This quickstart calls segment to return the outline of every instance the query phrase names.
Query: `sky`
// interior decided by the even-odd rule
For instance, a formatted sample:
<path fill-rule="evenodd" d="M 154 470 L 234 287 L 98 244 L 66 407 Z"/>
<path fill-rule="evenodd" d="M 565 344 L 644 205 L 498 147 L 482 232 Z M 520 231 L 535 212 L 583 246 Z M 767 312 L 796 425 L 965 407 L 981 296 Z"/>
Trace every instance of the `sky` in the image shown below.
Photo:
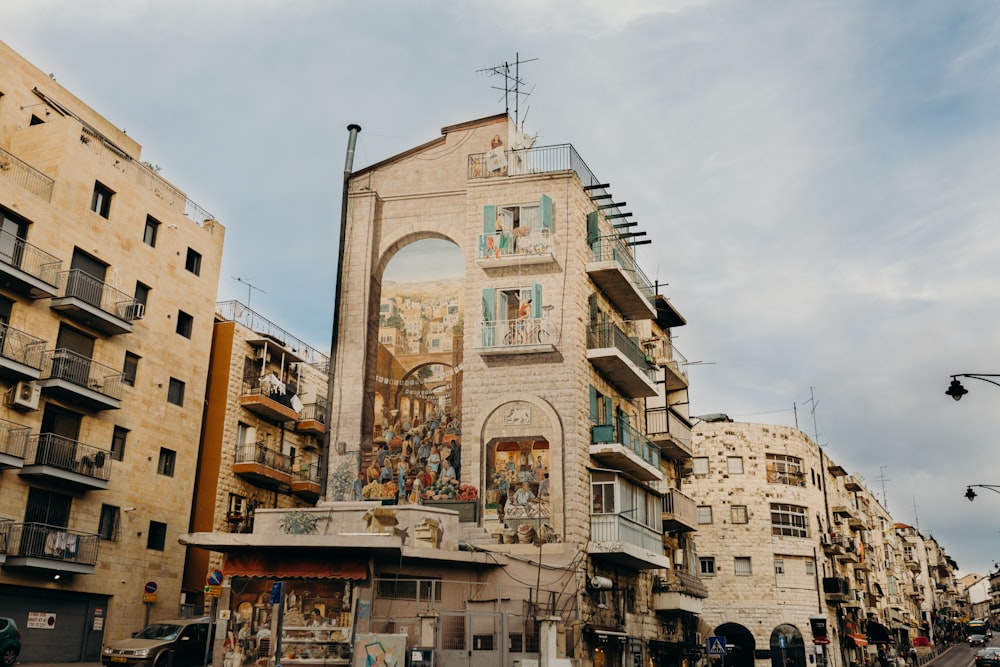
<path fill-rule="evenodd" d="M 676 347 L 689 361 L 691 414 L 726 413 L 735 420 L 796 426 L 817 440 L 833 460 L 864 479 L 897 519 L 935 537 L 965 572 L 988 573 L 1000 559 L 1000 497 L 984 487 L 973 504 L 963 498 L 967 484 L 1000 485 L 995 443 L 1000 423 L 1000 387 L 968 378 L 969 394 L 957 403 L 943 394 L 953 373 L 1000 373 L 998 288 L 1000 259 L 1000 4 L 987 0 L 784 0 L 508 0 L 502 3 L 327 0 L 1 0 L 0 38 L 143 145 L 142 156 L 228 229 L 218 299 L 237 299 L 320 350 L 329 348 L 347 124 L 359 123 L 356 170 L 438 137 L 442 127 L 504 112 L 503 82 L 489 68 L 522 59 L 518 117 L 540 146 L 571 143 L 654 243 L 639 248 L 639 264 L 689 322 L 676 331 Z"/>

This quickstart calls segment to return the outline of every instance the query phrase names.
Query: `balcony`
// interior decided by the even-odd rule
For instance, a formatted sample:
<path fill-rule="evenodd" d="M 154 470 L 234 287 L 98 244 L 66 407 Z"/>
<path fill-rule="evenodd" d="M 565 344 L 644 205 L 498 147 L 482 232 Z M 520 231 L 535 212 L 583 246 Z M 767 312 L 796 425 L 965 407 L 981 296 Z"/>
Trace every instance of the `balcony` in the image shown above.
<path fill-rule="evenodd" d="M 23 239 L 7 231 L 0 231 L 0 286 L 32 299 L 53 298 L 58 292 L 58 278 L 62 265 L 62 260 L 34 246 Z"/>
<path fill-rule="evenodd" d="M 697 530 L 697 505 L 695 501 L 675 488 L 670 488 L 663 497 L 662 518 L 662 527 L 664 532 L 671 531 L 688 532 Z"/>
<path fill-rule="evenodd" d="M 44 392 L 70 404 L 92 410 L 119 409 L 123 390 L 123 373 L 70 350 L 62 348 L 44 352 L 42 370 L 38 384 Z"/>
<path fill-rule="evenodd" d="M 635 262 L 634 252 L 616 235 L 597 238 L 591 242 L 592 258 L 586 265 L 586 269 L 591 279 L 615 306 L 620 311 L 629 319 L 654 319 L 657 313 L 654 303 L 654 291 L 649 281 Z"/>
<path fill-rule="evenodd" d="M 481 233 L 478 238 L 476 264 L 485 269 L 553 263 L 555 259 L 553 252 L 553 237 L 548 229 L 520 227 L 511 232 L 495 233 Z"/>
<path fill-rule="evenodd" d="M 273 422 L 299 421 L 299 414 L 291 405 L 292 394 L 287 393 L 286 386 L 275 378 L 273 374 L 244 383 L 240 402 L 242 407 L 263 418 Z"/>
<path fill-rule="evenodd" d="M 613 424 L 601 425 L 592 425 L 592 442 L 590 446 L 590 456 L 608 468 L 622 471 L 638 481 L 661 481 L 664 476 L 660 466 L 660 448 L 621 418 L 615 418 Z"/>
<path fill-rule="evenodd" d="M 477 351 L 481 356 L 546 353 L 555 351 L 556 332 L 552 329 L 554 323 L 550 317 L 544 316 L 539 318 L 530 318 L 518 320 L 491 320 L 478 322 L 478 330 L 476 335 Z"/>
<path fill-rule="evenodd" d="M 920 561 L 915 557 L 911 555 L 909 556 L 904 556 L 904 564 L 910 571 L 915 572 L 920 572 L 921 568 Z"/>
<path fill-rule="evenodd" d="M 108 451 L 94 446 L 85 444 L 53 433 L 44 433 L 29 436 L 25 462 L 18 474 L 23 477 L 65 487 L 71 487 L 76 491 L 107 490 L 111 471 L 111 457 Z"/>
<path fill-rule="evenodd" d="M 587 358 L 598 371 L 629 398 L 635 398 L 655 396 L 659 393 L 654 370 L 635 337 L 629 335 L 616 324 L 594 325 L 588 330 L 587 341 Z"/>
<path fill-rule="evenodd" d="M 35 195 L 46 202 L 50 202 L 54 184 L 54 180 L 15 156 L 6 150 L 0 148 L 0 176 Z"/>
<path fill-rule="evenodd" d="M 666 337 L 655 337 L 642 341 L 642 346 L 646 355 L 652 358 L 654 364 L 658 367 L 663 369 L 663 380 L 666 391 L 676 391 L 688 387 L 689 383 L 687 368 L 688 362 L 685 356 L 679 352 L 671 340 Z"/>
<path fill-rule="evenodd" d="M 844 486 L 845 490 L 852 492 L 858 492 L 863 490 L 863 486 L 857 478 L 853 475 L 850 475 L 845 478 L 844 482 Z"/>
<path fill-rule="evenodd" d="M 326 425 L 328 409 L 327 400 L 325 396 L 317 396 L 315 403 L 304 404 L 302 409 L 299 413 L 294 427 L 296 432 L 314 436 L 322 436 L 326 431 Z"/>
<path fill-rule="evenodd" d="M 692 427 L 686 419 L 670 408 L 664 407 L 647 407 L 645 411 L 646 434 L 649 439 L 660 447 L 662 456 L 668 459 L 682 461 L 692 458 Z"/>
<path fill-rule="evenodd" d="M 669 558 L 663 553 L 662 534 L 641 524 L 622 514 L 591 514 L 591 532 L 588 553 L 593 557 L 609 561 L 632 570 L 644 570 L 670 568 Z"/>
<path fill-rule="evenodd" d="M 655 611 L 670 612 L 686 612 L 691 614 L 698 615 L 702 612 L 703 600 L 709 596 L 707 588 L 698 577 L 684 572 L 676 571 L 668 571 L 666 575 L 654 577 L 652 592 L 651 608 Z"/>
<path fill-rule="evenodd" d="M 0 376 L 12 380 L 38 379 L 43 361 L 43 357 L 46 341 L 4 324 L 0 328 Z"/>
<path fill-rule="evenodd" d="M 846 602 L 854 598 L 850 587 L 850 583 L 848 579 L 843 577 L 823 577 L 823 589 L 827 602 Z"/>
<path fill-rule="evenodd" d="M 239 444 L 236 448 L 233 473 L 242 477 L 258 486 L 268 488 L 289 488 L 293 480 L 293 465 L 291 456 L 270 448 L 262 442 Z"/>
<path fill-rule="evenodd" d="M 6 420 L 0 419 L 0 470 L 7 469 L 22 468 L 27 454 L 28 440 L 30 433 L 30 427 Z"/>
<path fill-rule="evenodd" d="M 0 527 L 3 531 L 0 535 L 0 550 L 6 554 L 4 568 L 26 568 L 80 574 L 93 574 L 97 560 L 100 542 L 98 535 L 40 523 L 5 523 Z"/>
<path fill-rule="evenodd" d="M 52 300 L 51 308 L 60 312 L 68 318 L 91 329 L 110 336 L 131 333 L 133 321 L 142 319 L 144 312 L 144 306 L 131 296 L 78 269 L 74 269 L 59 274 L 59 282 L 63 287 L 61 294 Z"/>
<path fill-rule="evenodd" d="M 314 502 L 319 499 L 322 493 L 320 472 L 318 464 L 310 463 L 296 465 L 291 483 L 291 493 L 310 502 Z"/>

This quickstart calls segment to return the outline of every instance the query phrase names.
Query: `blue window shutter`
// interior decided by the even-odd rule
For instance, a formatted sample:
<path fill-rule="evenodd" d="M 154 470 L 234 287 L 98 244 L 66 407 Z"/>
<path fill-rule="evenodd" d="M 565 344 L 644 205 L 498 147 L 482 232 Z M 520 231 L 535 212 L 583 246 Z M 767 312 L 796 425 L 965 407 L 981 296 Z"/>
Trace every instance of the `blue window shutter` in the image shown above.
<path fill-rule="evenodd" d="M 532 288 L 532 294 L 531 311 L 530 316 L 533 318 L 541 318 L 543 313 L 542 306 L 543 306 L 542 295 L 542 286 L 538 283 L 533 283 Z"/>
<path fill-rule="evenodd" d="M 612 424 L 613 406 L 612 399 L 609 395 L 604 397 L 605 403 L 605 420 L 607 424 Z"/>
<path fill-rule="evenodd" d="M 542 194 L 540 200 L 541 225 L 545 229 L 551 231 L 553 226 L 553 204 L 552 200 L 549 196 Z"/>
<path fill-rule="evenodd" d="M 590 419 L 593 424 L 597 424 L 597 420 L 598 416 L 597 411 L 597 391 L 592 385 L 589 388 L 590 412 Z"/>
<path fill-rule="evenodd" d="M 483 210 L 483 234 L 492 234 L 496 232 L 497 212 L 497 207 L 494 205 L 486 205 Z"/>

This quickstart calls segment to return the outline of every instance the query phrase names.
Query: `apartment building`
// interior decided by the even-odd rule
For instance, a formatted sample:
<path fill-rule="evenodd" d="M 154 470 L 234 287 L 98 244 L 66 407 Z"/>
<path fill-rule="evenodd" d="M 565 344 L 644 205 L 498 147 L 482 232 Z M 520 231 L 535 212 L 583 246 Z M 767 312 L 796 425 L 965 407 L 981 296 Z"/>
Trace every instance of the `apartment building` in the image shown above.
<path fill-rule="evenodd" d="M 724 415 L 707 416 L 695 426 L 691 474 L 684 486 L 698 502 L 698 569 L 709 591 L 702 613 L 702 634 L 724 637 L 730 650 L 725 662 L 731 665 L 836 665 L 862 664 L 882 650 L 890 654 L 929 642 L 934 604 L 928 600 L 931 582 L 923 535 L 909 526 L 894 523 L 890 514 L 856 475 L 850 475 L 802 431 L 784 426 L 736 423 Z"/>
<path fill-rule="evenodd" d="M 505 113 L 444 128 L 440 137 L 350 174 L 332 369 L 328 477 L 323 500 L 313 509 L 259 509 L 250 535 L 199 532 L 184 536 L 185 543 L 222 554 L 220 605 L 231 617 L 229 631 L 269 624 L 275 640 L 243 642 L 239 652 L 292 664 L 321 655 L 345 661 L 376 644 L 406 650 L 415 664 L 432 653 L 438 665 L 499 664 L 680 665 L 699 652 L 698 615 L 707 592 L 694 569 L 695 502 L 680 489 L 682 465 L 692 456 L 686 363 L 670 337 L 686 321 L 640 270 L 636 248 L 647 243 L 608 183 L 598 179 L 571 145 L 536 146 Z M 320 642 L 305 622 L 314 616 L 339 627 Z M 269 595 L 278 579 L 284 583 L 284 598 Z"/>
<path fill-rule="evenodd" d="M 188 530 L 224 228 L 141 158 L 140 144 L 4 44 L 0 43 L 0 397 L 0 605 L 21 627 L 24 661 L 96 661 L 103 640 L 127 636 L 150 618 L 176 617 L 182 599 L 179 577 L 185 551 L 177 537 Z"/>
<path fill-rule="evenodd" d="M 217 303 L 211 349 L 205 416 L 201 433 L 200 462 L 197 472 L 191 530 L 242 535 L 253 532 L 256 511 L 263 509 L 312 507 L 321 496 L 325 482 L 324 445 L 327 425 L 329 357 L 238 301 Z M 222 555 L 194 549 L 187 551 L 183 587 L 186 602 L 198 612 L 211 606 L 205 598 L 206 575 L 222 566 Z"/>

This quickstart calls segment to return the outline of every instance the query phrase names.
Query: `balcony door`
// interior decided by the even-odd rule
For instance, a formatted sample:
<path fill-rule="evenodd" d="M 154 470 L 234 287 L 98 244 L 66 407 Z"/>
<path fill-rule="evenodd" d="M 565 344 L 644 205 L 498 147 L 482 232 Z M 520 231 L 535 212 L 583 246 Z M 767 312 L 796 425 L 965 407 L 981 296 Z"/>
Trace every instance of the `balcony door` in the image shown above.
<path fill-rule="evenodd" d="M 36 463 L 52 466 L 68 470 L 73 470 L 77 459 L 76 450 L 82 418 L 79 414 L 60 408 L 50 403 L 46 403 L 42 418 L 36 456 Z"/>
<path fill-rule="evenodd" d="M 19 556 L 49 556 L 53 546 L 50 536 L 55 533 L 52 528 L 68 528 L 71 503 L 71 496 L 51 491 L 30 487 L 24 517 L 24 524 L 20 539 Z"/>
<path fill-rule="evenodd" d="M 0 261 L 15 267 L 20 267 L 27 228 L 27 223 L 22 220 L 13 217 L 5 211 L 0 211 Z"/>
<path fill-rule="evenodd" d="M 92 256 L 75 248 L 70 265 L 71 270 L 66 288 L 66 296 L 74 296 L 100 309 L 102 301 L 102 296 L 108 265 Z"/>
<path fill-rule="evenodd" d="M 70 327 L 61 324 L 56 341 L 56 354 L 53 359 L 52 376 L 70 381 L 80 386 L 87 387 L 90 374 L 90 363 L 92 359 L 94 347 L 94 338 Z"/>

